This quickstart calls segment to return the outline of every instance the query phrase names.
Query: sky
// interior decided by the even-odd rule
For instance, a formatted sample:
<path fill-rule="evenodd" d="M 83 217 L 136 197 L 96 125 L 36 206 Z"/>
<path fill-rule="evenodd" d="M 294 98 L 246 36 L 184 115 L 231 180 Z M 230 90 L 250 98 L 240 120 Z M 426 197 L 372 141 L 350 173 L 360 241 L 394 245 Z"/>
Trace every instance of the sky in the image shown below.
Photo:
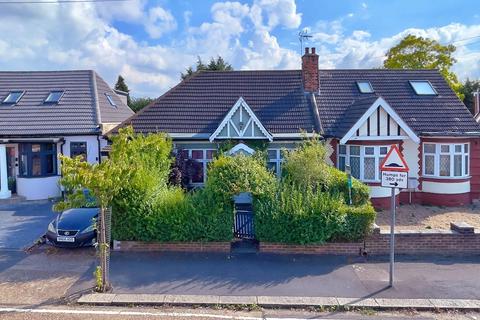
<path fill-rule="evenodd" d="M 195 63 L 198 57 L 205 61 L 220 55 L 237 70 L 262 69 L 300 69 L 301 51 L 298 33 L 304 29 L 311 37 L 304 45 L 318 48 L 320 68 L 376 68 L 381 66 L 386 51 L 408 34 L 432 38 L 443 44 L 453 44 L 458 48 L 454 55 L 457 61 L 453 68 L 461 80 L 480 78 L 480 7 L 476 1 L 426 0 L 335 0 L 261 0 L 239 1 L 199 0 L 129 0 L 121 1 L 90 0 L 86 2 L 56 3 L 52 0 L 34 0 L 41 3 L 19 3 L 27 0 L 0 0 L 0 70 L 49 70 L 94 69 L 113 86 L 119 73 L 125 78 L 133 97 L 158 97 L 179 82 L 181 72 Z"/>

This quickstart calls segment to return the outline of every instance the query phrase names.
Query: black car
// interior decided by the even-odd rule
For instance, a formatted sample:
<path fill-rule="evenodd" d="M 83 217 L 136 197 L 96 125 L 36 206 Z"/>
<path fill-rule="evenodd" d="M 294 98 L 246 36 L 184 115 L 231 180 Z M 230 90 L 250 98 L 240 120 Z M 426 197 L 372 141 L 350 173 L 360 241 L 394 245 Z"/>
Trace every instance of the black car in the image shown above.
<path fill-rule="evenodd" d="M 96 221 L 98 220 L 99 208 L 76 208 L 67 210 L 61 213 L 49 224 L 47 233 L 46 234 L 47 241 L 56 246 L 65 247 L 74 247 L 89 246 L 96 243 Z"/>

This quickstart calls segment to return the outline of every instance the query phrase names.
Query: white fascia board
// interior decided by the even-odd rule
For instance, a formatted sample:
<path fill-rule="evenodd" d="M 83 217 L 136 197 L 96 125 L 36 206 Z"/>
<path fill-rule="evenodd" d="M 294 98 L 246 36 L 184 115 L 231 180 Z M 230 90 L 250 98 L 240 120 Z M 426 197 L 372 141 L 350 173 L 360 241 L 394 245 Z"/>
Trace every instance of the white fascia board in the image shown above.
<path fill-rule="evenodd" d="M 311 137 L 320 136 L 319 134 L 313 133 L 280 133 L 276 134 L 272 134 L 273 138 L 301 138 L 305 137 L 309 138 Z"/>
<path fill-rule="evenodd" d="M 272 135 L 267 131 L 242 97 L 240 97 L 224 118 L 213 134 L 212 134 L 209 139 L 211 143 L 217 137 L 228 122 L 233 116 L 237 109 L 242 105 L 253 120 L 255 125 L 256 125 L 271 143 L 273 139 Z M 240 138 L 244 140 L 244 137 Z"/>
<path fill-rule="evenodd" d="M 167 133 L 168 136 L 172 138 L 191 138 L 204 139 L 208 139 L 210 136 L 210 134 L 189 133 L 188 133 Z"/>
<path fill-rule="evenodd" d="M 405 140 L 409 139 L 409 137 L 400 135 L 401 136 L 396 135 L 394 136 L 364 136 L 360 137 L 355 136 L 349 139 L 349 141 L 377 141 L 396 140 Z"/>
<path fill-rule="evenodd" d="M 377 108 L 382 107 L 390 116 L 407 134 L 410 139 L 417 143 L 421 142 L 419 138 L 413 131 L 394 110 L 383 98 L 379 97 L 369 108 L 344 136 L 340 141 L 340 144 L 344 144 L 348 141 L 353 137 L 355 133 L 363 124 L 377 109 Z"/>
<path fill-rule="evenodd" d="M 237 151 L 242 150 L 248 153 L 249 154 L 254 154 L 255 150 L 242 143 L 240 143 L 236 145 L 228 151 L 228 154 L 231 155 L 237 152 Z"/>

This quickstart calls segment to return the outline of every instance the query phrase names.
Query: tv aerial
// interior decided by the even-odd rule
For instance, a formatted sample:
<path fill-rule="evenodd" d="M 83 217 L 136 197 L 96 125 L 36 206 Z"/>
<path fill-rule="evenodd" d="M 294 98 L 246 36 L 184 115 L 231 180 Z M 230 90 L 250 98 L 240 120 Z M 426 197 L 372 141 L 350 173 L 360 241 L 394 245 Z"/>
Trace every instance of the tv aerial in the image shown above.
<path fill-rule="evenodd" d="M 300 45 L 301 47 L 300 54 L 303 54 L 303 50 L 304 42 L 305 42 L 311 38 L 313 36 L 308 34 L 308 29 L 306 29 L 306 28 L 301 31 L 300 31 L 298 35 L 299 37 Z"/>

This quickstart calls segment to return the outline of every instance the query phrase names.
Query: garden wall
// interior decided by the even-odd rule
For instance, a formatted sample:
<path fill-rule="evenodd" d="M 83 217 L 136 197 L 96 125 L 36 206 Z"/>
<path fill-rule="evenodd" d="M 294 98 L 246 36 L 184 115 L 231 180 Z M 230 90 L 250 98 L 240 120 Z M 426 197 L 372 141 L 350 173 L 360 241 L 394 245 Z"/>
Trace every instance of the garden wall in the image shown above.
<path fill-rule="evenodd" d="M 462 223 L 451 224 L 451 230 L 396 231 L 396 254 L 436 254 L 447 255 L 480 254 L 480 233 L 475 231 L 473 227 Z M 289 244 L 261 242 L 259 246 L 259 252 L 268 253 L 295 254 L 319 254 L 342 255 L 384 255 L 389 253 L 390 231 L 382 231 L 377 226 L 373 232 L 364 242 L 337 242 L 320 245 L 293 245 Z M 123 251 L 176 251 L 199 252 L 230 252 L 230 242 L 172 242 L 168 243 L 128 241 L 114 241 L 114 250 Z"/>

